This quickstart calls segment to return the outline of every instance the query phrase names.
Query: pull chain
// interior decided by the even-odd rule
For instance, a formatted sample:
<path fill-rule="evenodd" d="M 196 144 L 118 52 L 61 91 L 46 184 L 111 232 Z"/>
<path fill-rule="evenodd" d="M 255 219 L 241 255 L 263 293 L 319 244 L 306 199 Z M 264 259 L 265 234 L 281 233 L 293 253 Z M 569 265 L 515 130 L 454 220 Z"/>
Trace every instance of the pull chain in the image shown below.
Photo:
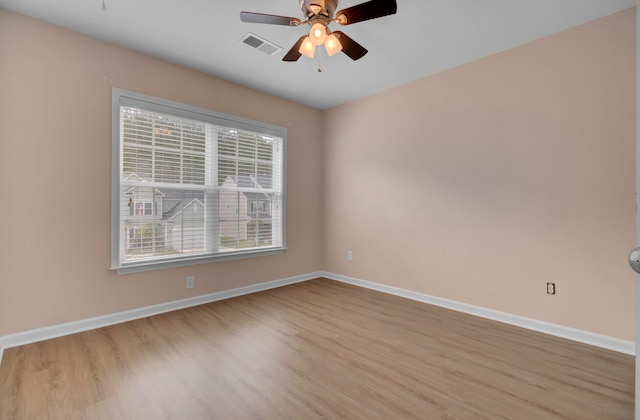
<path fill-rule="evenodd" d="M 318 55 L 318 66 L 317 71 L 318 73 L 322 73 L 322 61 L 324 57 L 324 55 L 322 52 L 322 50 L 321 49 Z"/>

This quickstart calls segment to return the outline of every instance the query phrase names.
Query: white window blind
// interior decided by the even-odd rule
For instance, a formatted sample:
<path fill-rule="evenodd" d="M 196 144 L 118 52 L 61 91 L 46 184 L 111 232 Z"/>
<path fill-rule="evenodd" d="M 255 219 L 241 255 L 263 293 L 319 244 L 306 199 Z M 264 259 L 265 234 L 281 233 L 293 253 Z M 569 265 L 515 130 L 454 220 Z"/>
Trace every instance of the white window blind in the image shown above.
<path fill-rule="evenodd" d="M 130 272 L 225 259 L 280 253 L 285 249 L 284 173 L 286 129 L 237 118 L 125 91 L 113 89 L 114 163 L 112 225 L 112 267 L 120 272 Z"/>

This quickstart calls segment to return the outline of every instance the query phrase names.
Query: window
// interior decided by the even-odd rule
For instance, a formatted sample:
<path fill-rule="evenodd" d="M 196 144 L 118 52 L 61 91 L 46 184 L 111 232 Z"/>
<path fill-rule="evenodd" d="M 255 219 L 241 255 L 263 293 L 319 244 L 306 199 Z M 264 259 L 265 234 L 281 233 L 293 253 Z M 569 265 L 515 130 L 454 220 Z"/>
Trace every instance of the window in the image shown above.
<path fill-rule="evenodd" d="M 114 88 L 113 95 L 112 261 L 112 268 L 124 273 L 221 260 L 282 253 L 285 249 L 285 193 L 284 189 L 286 129 L 216 113 Z"/>
<path fill-rule="evenodd" d="M 266 202 L 264 201 L 252 201 L 251 204 L 251 212 L 254 213 L 260 212 L 263 213 L 266 211 Z"/>
<path fill-rule="evenodd" d="M 153 203 L 147 202 L 145 203 L 144 204 L 144 214 L 145 216 L 152 215 L 153 213 Z"/>

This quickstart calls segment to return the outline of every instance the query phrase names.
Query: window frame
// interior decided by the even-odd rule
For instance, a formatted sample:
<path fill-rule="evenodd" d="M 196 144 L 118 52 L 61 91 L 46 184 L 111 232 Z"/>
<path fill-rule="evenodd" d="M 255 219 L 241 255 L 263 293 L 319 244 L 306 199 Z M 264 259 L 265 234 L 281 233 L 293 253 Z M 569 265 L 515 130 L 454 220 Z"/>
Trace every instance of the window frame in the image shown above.
<path fill-rule="evenodd" d="M 112 146 L 111 209 L 111 270 L 124 274 L 214 262 L 282 254 L 286 251 L 286 196 L 287 128 L 216 112 L 209 110 L 112 87 Z M 242 249 L 231 252 L 181 256 L 157 260 L 135 261 L 127 262 L 121 261 L 121 231 L 124 225 L 124 219 L 121 219 L 121 180 L 122 168 L 120 110 L 120 106 L 131 106 L 154 112 L 168 114 L 179 118 L 194 119 L 202 122 L 255 132 L 282 139 L 282 166 L 281 170 L 282 184 L 281 218 L 282 232 L 281 245 L 267 248 Z"/>

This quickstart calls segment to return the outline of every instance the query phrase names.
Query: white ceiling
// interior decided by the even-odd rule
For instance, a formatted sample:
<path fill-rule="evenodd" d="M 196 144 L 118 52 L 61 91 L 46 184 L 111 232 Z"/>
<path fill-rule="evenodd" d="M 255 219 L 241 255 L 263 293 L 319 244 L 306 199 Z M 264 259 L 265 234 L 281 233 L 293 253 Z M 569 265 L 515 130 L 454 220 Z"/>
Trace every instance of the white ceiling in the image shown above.
<path fill-rule="evenodd" d="M 321 47 L 313 60 L 303 57 L 296 63 L 282 63 L 281 59 L 302 34 L 308 31 L 308 26 L 292 27 L 244 23 L 239 20 L 240 10 L 302 18 L 298 0 L 105 0 L 106 10 L 102 9 L 102 0 L 0 0 L 0 7 L 28 15 L 123 46 L 319 109 L 327 109 L 545 36 L 635 6 L 635 0 L 398 0 L 398 14 L 343 27 L 333 24 L 370 51 L 365 57 L 355 62 L 342 53 L 329 58 Z M 281 47 L 283 51 L 271 56 L 241 43 L 240 39 L 249 31 Z M 337 10 L 359 4 L 362 0 L 341 0 Z"/>

